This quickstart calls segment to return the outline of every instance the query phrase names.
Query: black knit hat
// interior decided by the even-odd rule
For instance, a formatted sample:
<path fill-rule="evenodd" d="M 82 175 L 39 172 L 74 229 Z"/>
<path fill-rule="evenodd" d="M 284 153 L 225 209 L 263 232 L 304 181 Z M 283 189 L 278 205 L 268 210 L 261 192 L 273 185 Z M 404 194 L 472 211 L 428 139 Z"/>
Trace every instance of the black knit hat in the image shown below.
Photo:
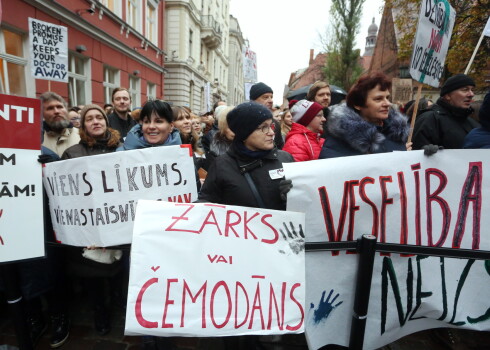
<path fill-rule="evenodd" d="M 227 116 L 228 127 L 234 132 L 235 136 L 234 140 L 241 142 L 245 140 L 257 127 L 265 121 L 273 117 L 269 109 L 262 105 L 255 102 L 246 102 L 239 105 L 229 112 Z"/>
<path fill-rule="evenodd" d="M 466 86 L 476 86 L 474 80 L 470 77 L 464 74 L 458 74 L 453 76 L 446 80 L 442 87 L 440 92 L 440 96 L 443 96 L 453 91 Z"/>
<path fill-rule="evenodd" d="M 267 85 L 261 82 L 259 82 L 251 87 L 250 92 L 250 100 L 255 100 L 265 93 L 273 93 L 273 90 Z"/>

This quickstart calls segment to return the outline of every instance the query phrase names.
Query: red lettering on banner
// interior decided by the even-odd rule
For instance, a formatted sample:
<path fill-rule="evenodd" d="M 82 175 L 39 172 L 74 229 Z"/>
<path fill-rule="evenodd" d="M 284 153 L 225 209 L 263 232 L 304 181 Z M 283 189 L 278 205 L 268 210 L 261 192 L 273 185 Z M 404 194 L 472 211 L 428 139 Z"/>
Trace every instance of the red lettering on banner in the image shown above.
<path fill-rule="evenodd" d="M 386 242 L 386 211 L 387 205 L 393 205 L 393 198 L 388 198 L 388 191 L 386 185 L 387 182 L 392 182 L 392 176 L 380 176 L 379 178 L 382 197 L 381 205 L 380 222 L 380 231 L 379 242 Z M 390 254 L 385 254 L 388 255 Z"/>
<path fill-rule="evenodd" d="M 257 216 L 260 214 L 257 212 L 252 215 L 253 216 L 248 219 L 247 218 L 247 211 L 245 211 L 244 216 L 244 238 L 247 239 L 248 239 L 247 232 L 250 232 L 250 234 L 254 239 L 258 239 L 257 238 L 253 232 L 249 229 L 248 224 L 251 221 Z"/>
<path fill-rule="evenodd" d="M 364 177 L 366 178 L 361 179 L 359 187 L 359 193 L 362 200 L 371 207 L 373 219 L 372 221 L 372 225 L 371 234 L 377 237 L 378 235 L 378 225 L 379 217 L 378 210 L 374 202 L 371 201 L 367 196 L 365 192 L 365 186 L 368 184 L 374 184 L 375 182 L 374 178 L 368 177 Z"/>
<path fill-rule="evenodd" d="M 447 177 L 440 169 L 430 168 L 425 170 L 426 192 L 427 227 L 428 245 L 431 246 L 437 246 L 439 247 L 443 245 L 447 237 L 451 218 L 451 212 L 448 202 L 438 195 L 445 189 L 447 182 Z M 442 219 L 443 223 L 439 240 L 434 245 L 432 237 L 432 202 L 436 202 L 441 208 L 443 218 Z M 439 184 L 436 190 L 431 193 L 431 180 L 434 176 L 439 179 Z"/>
<path fill-rule="evenodd" d="M 225 234 L 225 238 L 229 236 L 229 230 L 233 231 L 234 235 L 238 238 L 240 237 L 239 235 L 233 227 L 234 226 L 238 225 L 241 221 L 241 217 L 239 213 L 233 210 L 228 210 L 226 214 Z M 231 216 L 232 214 L 236 215 L 237 218 L 238 219 L 232 222 L 231 220 Z"/>
<path fill-rule="evenodd" d="M 219 329 L 219 328 L 223 328 L 228 322 L 230 318 L 232 311 L 232 304 L 231 295 L 228 287 L 225 281 L 219 281 L 215 286 L 212 291 L 211 294 L 211 301 L 210 312 L 211 320 L 214 326 Z M 222 324 L 217 324 L 215 320 L 214 313 L 215 297 L 217 290 L 221 287 L 223 287 L 225 291 L 228 303 L 227 314 L 225 319 Z"/>
<path fill-rule="evenodd" d="M 167 291 L 165 301 L 164 312 L 162 322 L 162 327 L 160 328 L 173 328 L 173 324 L 171 323 L 166 323 L 167 312 L 168 310 L 168 306 L 174 304 L 174 300 L 170 299 L 169 300 L 170 290 L 170 284 L 178 282 L 178 279 L 168 279 L 167 282 Z"/>
<path fill-rule="evenodd" d="M 400 244 L 408 244 L 408 217 L 407 198 L 405 182 L 404 174 L 401 171 L 397 173 L 398 181 L 400 196 L 400 210 L 401 220 L 400 225 L 401 223 L 400 232 Z M 401 256 L 407 257 L 412 256 L 415 254 L 401 254 Z"/>
<path fill-rule="evenodd" d="M 302 305 L 294 296 L 294 291 L 295 289 L 300 287 L 302 285 L 299 283 L 295 283 L 292 287 L 290 291 L 290 298 L 298 307 L 300 311 L 301 315 L 300 321 L 296 326 L 292 326 L 286 325 L 286 329 L 290 331 L 294 331 L 298 330 L 302 326 L 304 319 L 304 310 Z"/>
<path fill-rule="evenodd" d="M 355 215 L 355 212 L 359 210 L 361 208 L 360 207 L 356 205 L 356 202 L 354 190 L 356 186 L 359 186 L 359 181 L 355 180 L 353 181 L 349 181 L 349 222 L 347 240 L 354 240 Z"/>
<path fill-rule="evenodd" d="M 268 218 L 273 216 L 270 214 L 266 214 L 261 218 L 261 222 L 265 225 L 269 227 L 273 232 L 274 233 L 274 237 L 271 239 L 264 239 L 260 240 L 264 243 L 271 244 L 273 244 L 277 242 L 279 238 L 279 232 L 264 219 Z"/>
<path fill-rule="evenodd" d="M 422 169 L 421 168 L 420 163 L 418 163 L 411 165 L 412 172 L 414 170 L 414 178 L 416 195 L 415 202 L 415 227 L 416 241 L 416 245 L 421 245 L 421 210 L 420 187 L 420 175 L 418 170 Z"/>
<path fill-rule="evenodd" d="M 196 295 L 192 295 L 192 293 L 186 281 L 184 279 L 184 283 L 182 295 L 182 303 L 181 320 L 180 327 L 184 327 L 184 321 L 186 301 L 186 295 L 189 295 L 192 303 L 196 303 L 197 299 L 201 293 L 203 294 L 202 299 L 202 316 L 201 314 L 202 320 L 202 329 L 206 328 L 206 295 L 207 281 L 201 286 Z"/>
<path fill-rule="evenodd" d="M 158 282 L 158 278 L 151 278 L 143 285 L 138 294 L 135 305 L 135 315 L 138 322 L 142 327 L 147 328 L 157 328 L 158 326 L 158 322 L 154 322 L 148 321 L 142 316 L 142 310 L 141 306 L 143 299 L 144 294 L 149 287 L 154 284 Z"/>
<path fill-rule="evenodd" d="M 246 290 L 242 283 L 237 281 L 236 283 L 235 296 L 235 317 L 234 328 L 237 329 L 241 327 L 247 322 L 249 314 L 249 307 L 250 305 L 247 291 Z M 238 324 L 238 313 L 239 309 L 238 304 L 238 291 L 239 287 L 242 291 L 244 296 L 245 296 L 246 304 L 246 313 L 244 318 L 242 322 Z"/>
<path fill-rule="evenodd" d="M 256 289 L 251 313 L 250 322 L 248 326 L 248 329 L 252 329 L 253 325 L 255 311 L 257 310 L 260 312 L 261 328 L 262 329 L 264 329 L 265 325 L 264 324 L 264 319 L 263 315 L 262 306 L 260 295 L 260 284 L 258 283 L 257 282 Z"/>
<path fill-rule="evenodd" d="M 454 233 L 452 245 L 453 248 L 459 248 L 465 232 L 465 227 L 469 204 L 471 204 L 473 209 L 472 234 L 472 249 L 479 249 L 480 235 L 481 205 L 482 175 L 482 162 L 470 162 L 467 176 L 461 192 L 461 196 L 457 218 Z"/>
<path fill-rule="evenodd" d="M 276 298 L 272 284 L 270 285 L 269 298 L 269 308 L 267 328 L 269 330 L 271 329 L 272 321 L 272 315 L 273 311 L 272 308 L 274 303 L 275 312 L 278 324 L 278 328 L 283 331 L 284 319 L 284 308 L 286 284 L 287 283 L 283 282 L 281 290 L 282 291 L 281 296 L 282 296 L 281 301 L 281 311 L 279 311 L 277 302 Z"/>
<path fill-rule="evenodd" d="M 172 224 L 165 229 L 165 231 L 181 232 L 185 232 L 200 233 L 199 231 L 195 231 L 187 229 L 175 229 L 173 228 L 176 223 L 181 220 L 187 221 L 189 218 L 185 216 L 191 210 L 196 206 L 192 204 L 176 204 L 176 206 L 188 206 L 188 208 L 181 216 L 177 217 L 172 217 L 173 220 L 175 220 Z"/>
<path fill-rule="evenodd" d="M 211 209 L 205 219 L 201 227 L 198 232 L 198 233 L 202 233 L 203 230 L 205 226 L 209 225 L 213 225 L 216 226 L 220 236 L 223 235 L 219 226 L 215 215 L 213 210 Z M 208 221 L 208 220 L 211 216 L 214 220 L 212 221 Z"/>

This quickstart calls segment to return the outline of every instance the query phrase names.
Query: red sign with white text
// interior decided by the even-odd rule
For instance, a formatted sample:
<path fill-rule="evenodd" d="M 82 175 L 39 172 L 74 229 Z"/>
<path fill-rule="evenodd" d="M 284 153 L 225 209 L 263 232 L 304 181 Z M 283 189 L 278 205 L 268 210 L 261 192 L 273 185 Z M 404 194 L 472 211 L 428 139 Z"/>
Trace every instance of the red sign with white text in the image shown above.
<path fill-rule="evenodd" d="M 40 150 L 41 140 L 41 103 L 39 99 L 36 99 L 0 94 L 0 148 L 10 148 L 21 149 Z"/>

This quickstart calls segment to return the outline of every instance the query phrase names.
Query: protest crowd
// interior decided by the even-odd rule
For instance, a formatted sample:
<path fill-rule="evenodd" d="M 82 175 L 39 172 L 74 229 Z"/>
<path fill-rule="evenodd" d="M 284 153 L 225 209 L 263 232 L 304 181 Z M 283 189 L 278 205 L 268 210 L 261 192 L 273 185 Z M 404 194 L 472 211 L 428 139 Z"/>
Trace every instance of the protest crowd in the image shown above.
<path fill-rule="evenodd" d="M 43 122 L 41 163 L 61 162 L 70 159 L 132 150 L 186 144 L 192 151 L 198 195 L 197 201 L 265 209 L 286 210 L 288 193 L 295 184 L 280 173 L 284 163 L 401 151 L 422 150 L 428 158 L 447 149 L 490 148 L 490 92 L 486 94 L 478 112 L 471 107 L 474 96 L 475 82 L 469 75 L 456 74 L 444 81 L 437 101 L 420 100 L 417 112 L 414 116 L 414 101 L 401 105 L 393 105 L 390 99 L 391 80 L 380 72 L 361 77 L 350 89 L 344 101 L 331 106 L 331 92 L 328 82 L 319 81 L 312 85 L 305 99 L 289 101 L 289 106 L 273 107 L 273 90 L 263 82 L 251 86 L 250 100 L 235 106 L 228 106 L 225 101 L 217 101 L 211 111 L 194 111 L 187 107 L 173 105 L 170 101 L 150 100 L 140 107 L 132 106 L 130 92 L 124 87 L 113 89 L 112 100 L 103 106 L 93 104 L 69 107 L 61 96 L 49 91 L 40 95 Z M 102 247 L 77 247 L 57 244 L 50 217 L 45 217 L 46 259 L 19 263 L 21 286 L 31 339 L 34 345 L 49 329 L 51 348 L 60 348 L 70 340 L 70 302 L 74 283 L 88 295 L 93 313 L 93 327 L 101 337 L 111 332 L 113 304 L 125 305 L 131 255 L 130 246 Z M 259 336 L 224 337 L 224 349 L 264 349 Z M 145 349 L 173 349 L 173 339 L 142 336 L 140 345 Z M 412 137 L 409 141 L 410 121 L 416 117 Z M 448 336 L 441 341 L 451 342 Z M 305 349 L 306 342 L 298 341 Z M 47 200 L 45 215 L 49 213 Z"/>

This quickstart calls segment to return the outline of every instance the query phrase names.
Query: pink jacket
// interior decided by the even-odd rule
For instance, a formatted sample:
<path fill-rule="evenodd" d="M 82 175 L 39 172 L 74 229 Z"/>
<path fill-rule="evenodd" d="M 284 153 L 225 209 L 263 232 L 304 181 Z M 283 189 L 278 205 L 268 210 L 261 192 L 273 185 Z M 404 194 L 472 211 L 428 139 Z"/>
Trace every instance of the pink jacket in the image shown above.
<path fill-rule="evenodd" d="M 321 138 L 320 135 L 311 131 L 302 125 L 297 123 L 293 123 L 290 132 L 287 134 L 283 150 L 291 154 L 294 158 L 296 162 L 300 161 L 317 160 L 321 150 L 325 139 Z"/>

